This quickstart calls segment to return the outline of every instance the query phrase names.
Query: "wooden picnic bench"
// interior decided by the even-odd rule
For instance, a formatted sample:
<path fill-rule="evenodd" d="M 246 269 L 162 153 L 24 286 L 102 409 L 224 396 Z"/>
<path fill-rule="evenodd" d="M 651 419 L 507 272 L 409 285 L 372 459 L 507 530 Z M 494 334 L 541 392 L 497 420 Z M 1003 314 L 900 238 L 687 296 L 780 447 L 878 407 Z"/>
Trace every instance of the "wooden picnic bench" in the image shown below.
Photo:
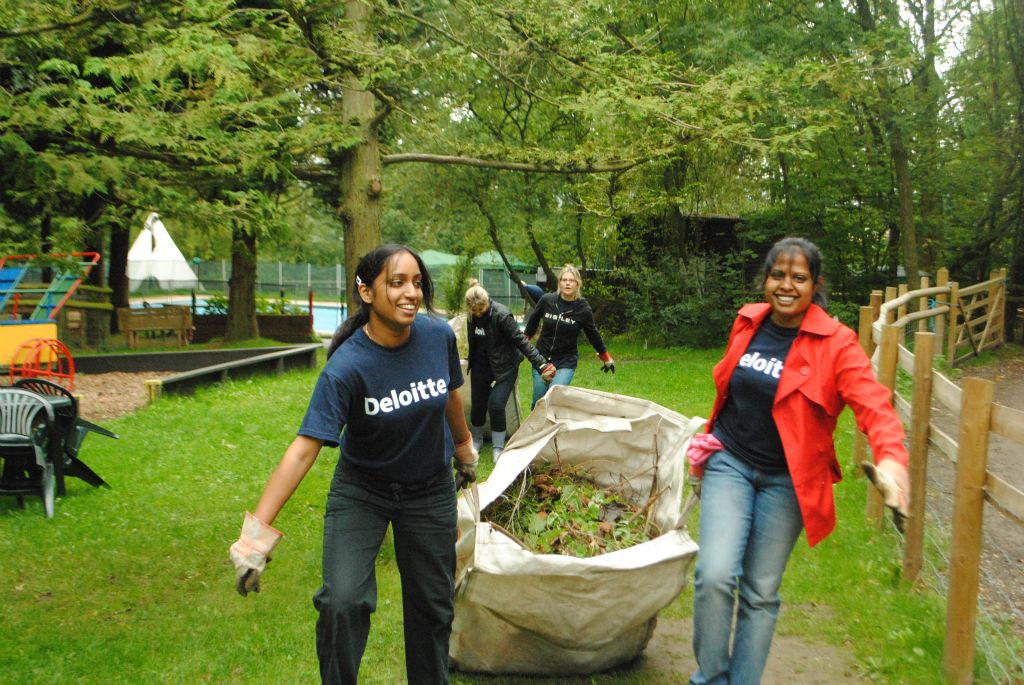
<path fill-rule="evenodd" d="M 179 346 L 183 347 L 187 344 L 189 332 L 193 329 L 193 324 L 191 308 L 187 306 L 164 306 L 149 308 L 117 308 L 118 322 L 120 330 L 125 333 L 129 348 L 136 348 L 138 343 L 138 332 L 143 331 L 171 331 L 176 333 Z"/>

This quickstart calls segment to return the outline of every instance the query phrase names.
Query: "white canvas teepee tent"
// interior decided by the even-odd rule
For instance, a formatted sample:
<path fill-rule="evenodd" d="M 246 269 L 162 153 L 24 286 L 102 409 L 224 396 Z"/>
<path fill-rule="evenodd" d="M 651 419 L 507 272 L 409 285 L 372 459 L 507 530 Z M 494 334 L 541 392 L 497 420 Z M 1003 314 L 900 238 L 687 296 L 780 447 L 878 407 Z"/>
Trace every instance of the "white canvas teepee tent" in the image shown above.
<path fill-rule="evenodd" d="M 142 230 L 129 250 L 127 271 L 131 290 L 136 290 L 145 282 L 151 279 L 157 281 L 161 289 L 186 289 L 198 286 L 199 282 L 195 274 L 156 213 L 149 214 Z"/>

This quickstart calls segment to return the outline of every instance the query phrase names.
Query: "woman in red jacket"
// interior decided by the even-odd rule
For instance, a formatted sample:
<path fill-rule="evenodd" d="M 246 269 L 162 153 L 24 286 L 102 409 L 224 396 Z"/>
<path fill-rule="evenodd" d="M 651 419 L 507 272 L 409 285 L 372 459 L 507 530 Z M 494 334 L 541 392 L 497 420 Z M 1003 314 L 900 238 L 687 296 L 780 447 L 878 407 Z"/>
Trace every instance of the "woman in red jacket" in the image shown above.
<path fill-rule="evenodd" d="M 817 247 L 802 238 L 787 238 L 775 244 L 766 256 L 763 273 L 764 303 L 741 307 L 722 360 L 713 371 L 717 395 L 706 435 L 694 440 L 710 457 L 690 470 L 701 481 L 700 552 L 695 570 L 694 649 L 699 668 L 690 680 L 691 685 L 758 685 L 766 662 L 780 605 L 779 588 L 787 560 L 802 529 L 812 547 L 830 533 L 836 523 L 832 487 L 841 477 L 832 435 L 843 406 L 851 406 L 859 428 L 867 434 L 877 467 L 877 478 L 889 487 L 887 502 L 899 501 L 904 512 L 908 488 L 903 427 L 890 403 L 890 392 L 878 383 L 854 332 L 828 316 L 822 307 L 822 257 Z"/>

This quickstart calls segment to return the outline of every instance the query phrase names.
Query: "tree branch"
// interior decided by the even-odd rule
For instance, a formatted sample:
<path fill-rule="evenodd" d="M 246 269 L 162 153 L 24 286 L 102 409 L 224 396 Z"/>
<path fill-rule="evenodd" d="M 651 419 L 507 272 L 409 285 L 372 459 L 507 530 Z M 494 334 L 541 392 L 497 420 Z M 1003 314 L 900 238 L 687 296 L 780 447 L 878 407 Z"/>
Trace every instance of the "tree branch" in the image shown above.
<path fill-rule="evenodd" d="M 622 172 L 650 161 L 650 158 L 631 160 L 613 161 L 602 164 L 566 165 L 560 166 L 502 160 L 492 160 L 460 156 L 443 155 L 424 153 L 403 153 L 382 156 L 382 163 L 386 165 L 417 162 L 422 163 L 457 165 L 522 172 L 551 173 L 568 175 Z"/>
<path fill-rule="evenodd" d="M 98 17 L 101 13 L 108 13 L 112 14 L 130 9 L 137 3 L 131 2 L 126 2 L 112 7 L 93 7 L 79 15 L 65 21 L 19 29 L 0 31 L 0 38 L 10 38 L 62 30 L 83 24 Z"/>
<path fill-rule="evenodd" d="M 420 24 L 443 36 L 472 54 L 489 66 L 499 77 L 537 99 L 559 108 L 559 103 L 553 100 L 533 91 L 511 75 L 506 73 L 490 58 L 481 51 L 474 48 L 451 32 L 442 27 L 412 13 L 389 6 L 387 11 L 404 17 Z"/>

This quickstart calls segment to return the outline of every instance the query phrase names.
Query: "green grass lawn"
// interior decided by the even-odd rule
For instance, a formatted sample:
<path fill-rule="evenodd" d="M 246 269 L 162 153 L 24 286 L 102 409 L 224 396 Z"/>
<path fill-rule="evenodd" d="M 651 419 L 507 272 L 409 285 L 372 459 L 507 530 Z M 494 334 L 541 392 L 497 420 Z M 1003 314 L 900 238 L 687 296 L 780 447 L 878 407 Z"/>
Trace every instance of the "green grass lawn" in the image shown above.
<path fill-rule="evenodd" d="M 304 371 L 234 382 L 200 391 L 193 397 L 169 397 L 144 410 L 108 424 L 122 436 L 117 442 L 92 435 L 81 455 L 114 489 L 94 489 L 72 478 L 52 520 L 44 519 L 38 497 L 19 509 L 12 498 L 0 498 L 0 626 L 0 683 L 317 683 L 313 629 L 316 617 L 310 597 L 318 586 L 323 506 L 338 451 L 326 450 L 275 523 L 286 535 L 265 575 L 263 594 L 242 598 L 235 593 L 227 549 L 238 534 L 244 511 L 252 506 L 301 419 L 317 373 Z M 899 580 L 898 543 L 892 531 L 875 531 L 863 521 L 865 479 L 850 477 L 836 488 L 840 522 L 837 532 L 812 551 L 800 540 L 783 587 L 785 606 L 779 632 L 833 645 L 851 655 L 866 682 L 924 684 L 941 682 L 943 599 L 908 587 Z M 616 345 L 617 374 L 601 374 L 599 362 L 585 355 L 574 384 L 647 398 L 688 415 L 707 415 L 712 400 L 711 369 L 720 351 L 656 350 Z M 394 684 L 404 680 L 399 579 L 391 551 L 385 546 L 378 563 L 380 599 L 362 669 L 362 683 Z M 656 678 L 627 671 L 580 680 L 589 683 L 681 682 L 684 676 Z M 688 591 L 664 612 L 678 618 L 689 616 L 691 599 Z M 520 378 L 520 400 L 528 406 L 531 380 L 525 365 Z M 512 681 L 454 674 L 453 682 L 470 684 Z M 840 453 L 850 455 L 849 418 L 840 431 Z M 567 680 L 529 679 L 539 685 Z M 992 682 L 980 671 L 976 682 Z"/>

